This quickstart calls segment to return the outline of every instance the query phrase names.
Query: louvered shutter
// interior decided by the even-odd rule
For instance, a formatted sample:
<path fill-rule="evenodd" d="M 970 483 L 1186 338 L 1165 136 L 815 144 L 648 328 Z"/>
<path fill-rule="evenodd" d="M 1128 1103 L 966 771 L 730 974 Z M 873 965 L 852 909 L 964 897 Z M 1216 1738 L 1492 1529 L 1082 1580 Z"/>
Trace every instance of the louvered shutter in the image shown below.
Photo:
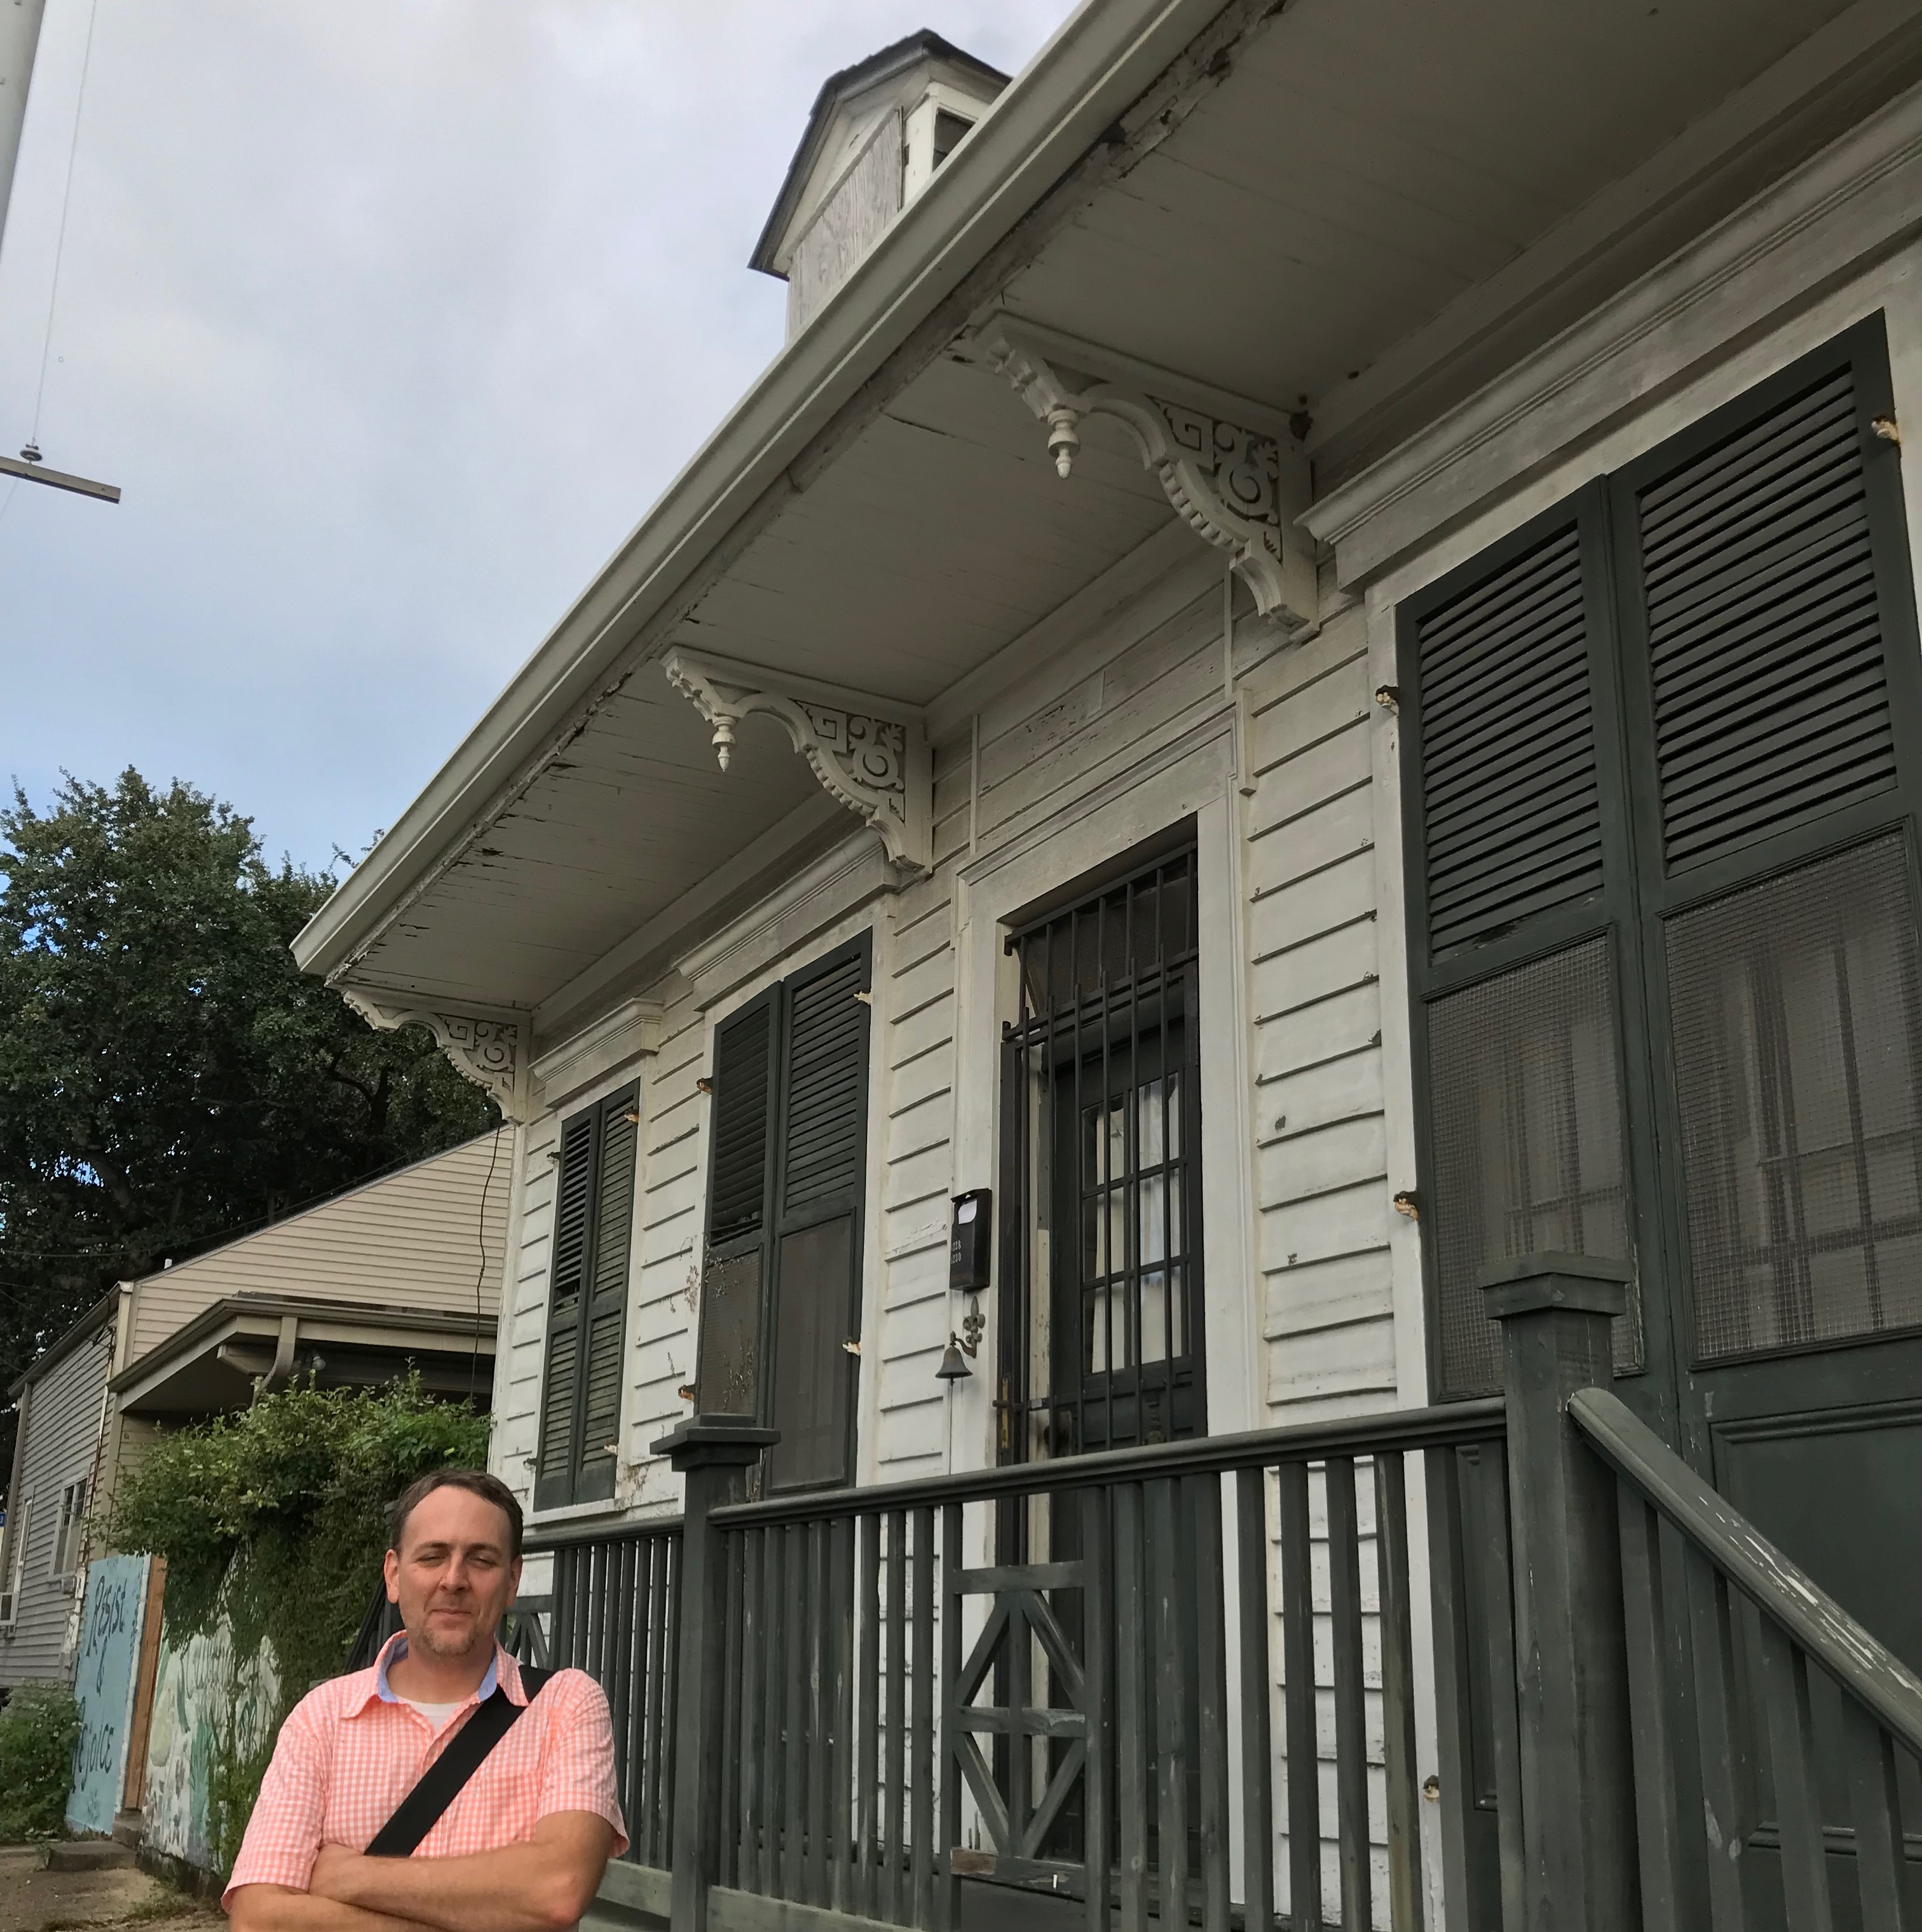
<path fill-rule="evenodd" d="M 1602 883 L 1602 841 L 1589 659 L 1590 643 L 1579 529 L 1572 519 L 1486 577 L 1423 614 L 1416 625 L 1421 809 L 1430 954 L 1436 958 L 1501 935 L 1530 917 L 1596 892 Z"/>
<path fill-rule="evenodd" d="M 1671 872 L 1704 863 L 1895 788 L 1896 755 L 1864 468 L 1864 425 L 1851 364 L 1826 372 L 1722 440 L 1635 488 L 1634 503 L 1661 806 L 1662 854 Z"/>
<path fill-rule="evenodd" d="M 767 1221 L 773 1140 L 771 1119 L 776 1082 L 773 1055 L 779 1018 L 779 989 L 776 988 L 731 1016 L 716 1030 L 712 1089 L 708 1220 L 696 1360 L 697 1405 L 703 1414 L 758 1418 L 758 1367 L 767 1258 Z"/>
<path fill-rule="evenodd" d="M 773 1256 L 770 1421 L 782 1438 L 770 1456 L 769 1486 L 777 1490 L 842 1483 L 850 1479 L 851 1425 L 857 1378 L 855 1360 L 843 1345 L 858 1328 L 857 1285 L 866 1160 L 869 956 L 866 941 L 833 954 L 786 982 Z"/>
<path fill-rule="evenodd" d="M 565 1122 L 561 1130 L 555 1197 L 553 1256 L 536 1502 L 538 1507 L 572 1500 L 581 1310 L 593 1204 L 596 1117 L 586 1112 Z"/>
<path fill-rule="evenodd" d="M 566 1120 L 562 1127 L 554 1213 L 554 1252 L 536 1498 L 538 1507 L 604 1499 L 612 1496 L 616 1465 L 627 1284 L 638 1142 L 638 1089 L 630 1087 Z"/>

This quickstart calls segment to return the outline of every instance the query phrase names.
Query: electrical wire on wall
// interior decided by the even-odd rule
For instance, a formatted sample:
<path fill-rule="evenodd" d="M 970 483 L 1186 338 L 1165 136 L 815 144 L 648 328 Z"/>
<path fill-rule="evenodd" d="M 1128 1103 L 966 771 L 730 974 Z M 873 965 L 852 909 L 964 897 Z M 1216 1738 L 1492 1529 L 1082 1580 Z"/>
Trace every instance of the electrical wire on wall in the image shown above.
<path fill-rule="evenodd" d="M 500 1135 L 510 1129 L 505 1121 L 494 1131 L 488 1167 L 480 1198 L 477 1232 L 479 1255 L 474 1288 L 475 1321 L 470 1363 L 469 1402 L 473 1403 L 477 1391 L 479 1340 L 483 1320 L 483 1287 L 488 1263 L 486 1231 L 487 1207 L 497 1164 Z"/>

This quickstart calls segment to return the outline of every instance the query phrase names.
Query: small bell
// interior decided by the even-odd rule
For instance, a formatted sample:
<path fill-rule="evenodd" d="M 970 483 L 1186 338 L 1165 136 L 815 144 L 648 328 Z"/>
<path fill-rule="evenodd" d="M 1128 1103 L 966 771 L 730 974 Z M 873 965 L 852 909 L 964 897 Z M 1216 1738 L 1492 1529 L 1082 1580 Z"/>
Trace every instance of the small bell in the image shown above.
<path fill-rule="evenodd" d="M 937 1378 L 950 1382 L 971 1378 L 972 1372 L 967 1365 L 957 1338 L 952 1332 L 936 1373 Z"/>

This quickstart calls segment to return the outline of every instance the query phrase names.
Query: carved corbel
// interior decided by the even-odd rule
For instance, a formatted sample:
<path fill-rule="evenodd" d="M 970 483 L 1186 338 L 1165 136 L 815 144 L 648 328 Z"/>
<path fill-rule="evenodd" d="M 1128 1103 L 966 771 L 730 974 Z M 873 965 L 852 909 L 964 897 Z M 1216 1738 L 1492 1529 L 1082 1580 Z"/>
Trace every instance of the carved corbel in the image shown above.
<path fill-rule="evenodd" d="M 1318 590 L 1311 543 L 1295 523 L 1308 502 L 1306 466 L 1297 449 L 1271 435 L 1135 386 L 1083 376 L 1064 368 L 1017 331 L 997 328 L 982 344 L 990 364 L 1007 380 L 1049 433 L 1048 446 L 1062 478 L 1068 478 L 1081 442 L 1078 425 L 1089 416 L 1109 416 L 1127 429 L 1179 515 L 1203 538 L 1227 553 L 1232 567 L 1248 585 L 1260 612 L 1296 626 L 1316 622 Z"/>
<path fill-rule="evenodd" d="M 905 872 L 925 872 L 932 867 L 932 760 L 920 714 L 862 694 L 842 692 L 758 667 L 677 646 L 662 661 L 669 683 L 690 700 L 713 729 L 713 740 L 722 771 L 729 766 L 738 723 L 750 713 L 764 712 L 782 723 L 824 788 L 879 833 L 890 862 Z"/>
<path fill-rule="evenodd" d="M 377 1030 L 393 1030 L 413 1023 L 427 1027 L 457 1072 L 494 1096 L 505 1119 L 523 1122 L 529 1117 L 525 1022 L 520 1016 L 500 1013 L 465 1013 L 407 1003 L 406 994 L 377 994 L 341 985 L 335 990 Z"/>

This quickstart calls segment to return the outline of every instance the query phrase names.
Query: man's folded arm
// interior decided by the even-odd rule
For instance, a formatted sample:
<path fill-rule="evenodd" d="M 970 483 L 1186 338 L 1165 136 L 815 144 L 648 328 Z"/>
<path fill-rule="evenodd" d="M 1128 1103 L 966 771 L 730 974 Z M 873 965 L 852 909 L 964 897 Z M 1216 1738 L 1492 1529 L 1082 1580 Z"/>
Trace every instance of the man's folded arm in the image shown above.
<path fill-rule="evenodd" d="M 440 1928 L 440 1932 L 563 1932 L 578 1922 L 595 1895 L 614 1845 L 614 1827 L 597 1812 L 566 1810 L 549 1813 L 536 1822 L 532 1838 L 495 1850 L 455 1857 L 377 1858 L 333 1846 L 323 1846 L 310 1882 L 314 1894 L 362 1912 Z M 333 1932 L 317 1924 L 259 1928 L 257 1932 Z M 339 1932 L 365 1932 L 343 1925 Z"/>
<path fill-rule="evenodd" d="M 338 1900 L 276 1884 L 255 1882 L 233 1889 L 227 1904 L 233 1932 L 423 1932 L 419 1922 L 347 1904 Z"/>

